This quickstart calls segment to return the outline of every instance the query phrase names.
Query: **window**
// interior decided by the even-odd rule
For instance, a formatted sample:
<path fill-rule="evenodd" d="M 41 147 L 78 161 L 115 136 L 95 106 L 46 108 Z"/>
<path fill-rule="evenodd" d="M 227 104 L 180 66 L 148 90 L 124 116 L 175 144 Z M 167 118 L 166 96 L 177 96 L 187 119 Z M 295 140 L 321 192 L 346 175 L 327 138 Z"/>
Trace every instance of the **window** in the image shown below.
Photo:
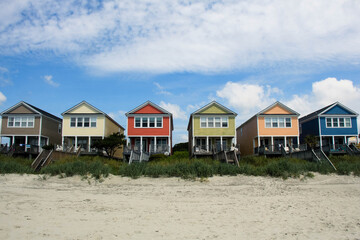
<path fill-rule="evenodd" d="M 95 117 L 91 117 L 91 127 L 96 127 L 97 125 L 97 118 Z"/>
<path fill-rule="evenodd" d="M 9 117 L 8 120 L 8 127 L 13 127 L 14 125 L 14 117 Z"/>
<path fill-rule="evenodd" d="M 155 127 L 155 118 L 154 117 L 150 117 L 149 120 L 149 127 L 153 127 L 151 128 Z"/>
<path fill-rule="evenodd" d="M 341 117 L 328 117 L 330 118 L 326 118 L 326 127 L 329 128 L 351 128 L 351 118 Z"/>
<path fill-rule="evenodd" d="M 162 128 L 162 124 L 163 120 L 162 117 L 135 117 L 135 128 L 141 128 L 139 127 L 146 128 Z"/>
<path fill-rule="evenodd" d="M 291 128 L 291 118 L 277 117 L 266 117 L 265 120 L 265 127 L 268 128 Z"/>
<path fill-rule="evenodd" d="M 220 128 L 221 126 L 221 118 L 219 117 L 215 117 L 215 126 L 216 128 Z"/>
<path fill-rule="evenodd" d="M 350 118 L 345 118 L 345 126 L 347 127 L 351 127 L 351 125 Z"/>
<path fill-rule="evenodd" d="M 214 118 L 213 117 L 209 117 L 208 120 L 208 127 L 210 128 L 214 127 Z"/>
<path fill-rule="evenodd" d="M 332 119 L 330 118 L 326 118 L 326 126 L 328 127 L 332 127 Z"/>
<path fill-rule="evenodd" d="M 202 128 L 206 128 L 207 126 L 206 118 L 205 117 L 201 117 L 200 122 L 201 120 L 201 126 Z"/>
<path fill-rule="evenodd" d="M 61 134 L 62 130 L 62 125 L 60 123 L 58 126 L 58 133 Z"/>
<path fill-rule="evenodd" d="M 338 127 L 338 118 L 333 118 L 333 127 Z"/>
<path fill-rule="evenodd" d="M 222 117 L 222 126 L 223 128 L 227 128 L 228 126 L 228 118 L 226 117 Z"/>
<path fill-rule="evenodd" d="M 141 119 L 138 117 L 136 117 L 135 120 L 135 127 L 140 127 L 141 125 Z"/>
<path fill-rule="evenodd" d="M 143 117 L 142 120 L 142 127 L 146 127 L 144 128 L 148 127 L 148 118 L 147 117 Z"/>
<path fill-rule="evenodd" d="M 273 128 L 277 128 L 278 126 L 278 118 L 272 118 L 272 126 Z"/>
<path fill-rule="evenodd" d="M 161 128 L 162 128 L 162 118 L 161 117 L 157 117 L 156 120 L 156 127 Z"/>
<path fill-rule="evenodd" d="M 30 128 L 34 127 L 34 117 L 9 117 L 8 120 L 8 127 L 28 128 L 30 127 Z"/>
<path fill-rule="evenodd" d="M 286 120 L 286 126 L 287 128 L 291 128 L 291 118 L 286 118 L 285 122 Z"/>
<path fill-rule="evenodd" d="M 89 117 L 85 117 L 84 120 L 84 127 L 89 127 L 90 125 L 90 118 Z"/>
<path fill-rule="evenodd" d="M 72 116 L 70 123 L 70 127 L 76 127 L 76 118 L 73 118 Z"/>
<path fill-rule="evenodd" d="M 285 126 L 285 119 L 283 118 L 279 118 L 279 126 L 280 128 L 284 128 Z"/>
<path fill-rule="evenodd" d="M 265 127 L 267 128 L 271 128 L 271 118 L 265 118 Z"/>
<path fill-rule="evenodd" d="M 78 117 L 77 120 L 77 127 L 82 127 L 83 125 L 83 118 L 82 117 Z"/>

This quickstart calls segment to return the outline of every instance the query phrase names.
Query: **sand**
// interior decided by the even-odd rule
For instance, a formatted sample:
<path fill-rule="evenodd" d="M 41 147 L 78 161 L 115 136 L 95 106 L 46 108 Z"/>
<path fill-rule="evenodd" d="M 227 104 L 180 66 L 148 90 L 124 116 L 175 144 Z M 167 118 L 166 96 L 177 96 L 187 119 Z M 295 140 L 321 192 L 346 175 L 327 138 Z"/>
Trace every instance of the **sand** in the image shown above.
<path fill-rule="evenodd" d="M 215 177 L 202 181 L 192 181 L 175 178 L 164 178 L 154 179 L 148 178 L 132 179 L 115 176 L 111 176 L 102 182 L 74 177 L 69 178 L 45 177 L 34 175 L 21 175 L 10 174 L 0 176 L 0 239 L 210 239 L 360 239 L 360 178 L 351 176 L 323 175 L 316 174 L 314 178 L 285 180 L 272 178 L 243 176 L 229 177 Z"/>

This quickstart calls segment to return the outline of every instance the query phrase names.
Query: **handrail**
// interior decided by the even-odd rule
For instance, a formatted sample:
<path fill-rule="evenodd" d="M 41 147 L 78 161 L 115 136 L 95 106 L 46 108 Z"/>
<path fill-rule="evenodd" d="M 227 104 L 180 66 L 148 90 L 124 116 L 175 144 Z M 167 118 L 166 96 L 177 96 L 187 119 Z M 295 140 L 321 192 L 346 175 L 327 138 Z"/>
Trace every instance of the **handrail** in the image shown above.
<path fill-rule="evenodd" d="M 47 165 L 51 162 L 52 159 L 50 158 L 52 155 L 54 150 L 52 149 L 48 155 L 47 155 L 46 159 L 42 162 L 41 167 L 43 167 Z"/>
<path fill-rule="evenodd" d="M 81 152 L 81 148 L 80 146 L 77 150 L 76 155 L 76 157 L 80 157 L 79 156 Z"/>

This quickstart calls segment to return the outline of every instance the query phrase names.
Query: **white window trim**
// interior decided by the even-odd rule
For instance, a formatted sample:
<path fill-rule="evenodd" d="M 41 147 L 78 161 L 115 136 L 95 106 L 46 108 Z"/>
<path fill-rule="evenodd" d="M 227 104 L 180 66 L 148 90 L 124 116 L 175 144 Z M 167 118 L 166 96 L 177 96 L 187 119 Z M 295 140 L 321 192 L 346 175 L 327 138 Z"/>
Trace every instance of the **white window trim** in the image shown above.
<path fill-rule="evenodd" d="M 35 126 L 35 118 L 34 116 L 18 115 L 11 115 L 13 116 L 8 116 L 7 127 L 10 128 L 34 128 Z M 20 119 L 20 124 L 19 126 L 15 126 L 15 118 L 16 118 L 19 117 Z M 26 126 L 21 126 L 22 120 L 22 118 L 25 118 L 26 116 Z M 32 123 L 33 121 L 33 126 L 28 126 L 29 118 L 32 118 L 33 119 Z M 14 118 L 13 122 L 13 126 L 10 126 L 9 123 L 10 121 L 9 120 L 10 118 Z"/>
<path fill-rule="evenodd" d="M 86 128 L 84 129 L 93 128 L 97 128 L 97 126 L 98 118 L 90 115 L 81 115 L 77 116 L 71 116 L 70 119 L 69 124 L 70 128 Z M 89 118 L 89 126 L 87 127 L 84 126 L 85 120 L 84 122 L 84 118 Z M 78 118 L 82 118 L 82 126 L 80 127 L 78 127 Z M 92 123 L 91 119 L 94 118 L 96 119 L 95 124 L 96 122 L 96 126 L 91 126 L 91 121 Z M 71 126 L 71 119 L 74 118 L 75 118 L 75 126 Z"/>
<path fill-rule="evenodd" d="M 134 128 L 151 128 L 149 129 L 159 128 L 157 129 L 163 128 L 163 123 L 164 119 L 163 116 L 135 116 L 134 119 Z M 150 127 L 150 118 L 154 118 L 155 120 L 155 125 L 154 127 Z M 147 127 L 143 127 L 142 124 L 143 126 L 143 118 L 147 118 Z M 136 118 L 140 118 L 140 127 L 136 127 Z M 161 118 L 161 126 L 159 127 L 157 127 L 157 119 L 160 118 Z"/>
<path fill-rule="evenodd" d="M 337 129 L 337 128 L 352 128 L 352 124 L 351 117 L 345 117 L 339 116 L 341 117 L 325 117 L 325 127 L 327 128 L 333 128 Z M 343 118 L 344 120 L 344 126 L 342 127 L 340 125 L 340 123 L 339 118 Z M 333 126 L 333 119 L 336 118 L 337 120 L 337 122 L 338 126 L 336 127 Z M 331 119 L 331 125 L 332 126 L 328 127 L 327 123 L 327 119 Z M 350 126 L 348 127 L 346 125 L 346 119 L 349 119 L 350 121 Z"/>
<path fill-rule="evenodd" d="M 200 116 L 200 128 L 229 128 L 229 117 L 227 116 Z M 220 127 L 216 127 L 215 124 L 216 123 L 215 119 L 216 117 L 220 117 Z M 205 124 L 206 122 L 206 126 L 204 127 L 201 126 L 201 118 L 205 118 L 206 119 Z M 209 127 L 208 124 L 209 121 L 208 120 L 209 118 L 213 118 L 213 127 Z M 226 123 L 227 121 L 227 127 L 224 127 L 222 126 L 223 122 L 223 118 L 226 118 L 227 119 Z"/>
<path fill-rule="evenodd" d="M 290 117 L 281 117 L 275 116 L 277 117 L 264 117 L 264 122 L 265 128 L 277 128 L 275 129 L 280 128 L 292 128 L 292 118 Z M 277 120 L 277 127 L 273 127 L 273 118 L 276 118 Z M 284 119 L 284 127 L 280 127 L 280 120 L 279 120 L 280 118 Z M 288 127 L 286 125 L 286 119 L 289 118 L 290 120 L 290 126 Z M 266 124 L 266 119 L 270 119 L 270 127 L 267 127 Z"/>

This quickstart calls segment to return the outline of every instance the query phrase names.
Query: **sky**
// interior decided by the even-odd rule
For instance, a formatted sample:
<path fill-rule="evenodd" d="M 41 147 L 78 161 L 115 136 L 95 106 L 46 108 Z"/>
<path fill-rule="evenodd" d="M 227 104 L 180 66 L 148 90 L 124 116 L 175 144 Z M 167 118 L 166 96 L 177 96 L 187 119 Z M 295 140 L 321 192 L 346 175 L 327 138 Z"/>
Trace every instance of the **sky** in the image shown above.
<path fill-rule="evenodd" d="M 84 100 L 108 114 L 126 128 L 125 113 L 149 100 L 174 114 L 174 143 L 187 142 L 187 126 L 190 114 L 214 99 L 237 113 L 237 126 L 276 101 L 280 101 L 303 116 L 325 106 L 338 101 L 360 114 L 360 0 L 303 0 L 291 1 L 276 0 L 170 1 L 156 0 L 84 1 L 61 0 L 1 0 L 0 5 L 0 111 L 5 110 L 22 100 L 60 117 L 63 112 Z"/>

